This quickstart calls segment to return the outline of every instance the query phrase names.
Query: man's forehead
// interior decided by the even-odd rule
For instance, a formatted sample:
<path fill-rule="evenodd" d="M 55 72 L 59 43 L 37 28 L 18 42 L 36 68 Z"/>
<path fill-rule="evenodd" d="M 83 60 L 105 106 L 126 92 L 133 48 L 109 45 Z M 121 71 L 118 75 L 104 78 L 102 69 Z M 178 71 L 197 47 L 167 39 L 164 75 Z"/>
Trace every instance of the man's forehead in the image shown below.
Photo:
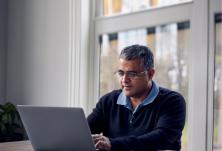
<path fill-rule="evenodd" d="M 140 59 L 136 59 L 130 60 L 120 59 L 119 62 L 119 68 L 124 68 L 130 70 L 132 70 L 137 69 L 135 70 L 143 69 L 143 64 L 142 64 Z"/>
<path fill-rule="evenodd" d="M 119 61 L 122 62 L 136 62 L 140 63 L 141 61 L 141 59 L 139 58 L 132 59 L 128 60 L 129 59 L 120 58 Z"/>

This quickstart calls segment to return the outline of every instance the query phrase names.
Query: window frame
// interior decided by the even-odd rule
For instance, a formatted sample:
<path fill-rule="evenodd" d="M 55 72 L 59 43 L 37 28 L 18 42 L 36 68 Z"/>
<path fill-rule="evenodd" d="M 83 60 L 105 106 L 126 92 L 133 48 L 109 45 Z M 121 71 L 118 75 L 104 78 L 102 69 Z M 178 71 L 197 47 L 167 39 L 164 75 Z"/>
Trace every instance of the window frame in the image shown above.
<path fill-rule="evenodd" d="M 221 12 L 222 12 L 222 5 L 221 7 L 222 1 L 220 0 L 213 0 L 215 1 L 210 1 L 209 6 L 209 39 L 210 37 L 211 41 L 209 41 L 209 60 L 208 69 L 209 67 L 208 76 L 209 74 L 208 81 L 208 88 L 209 86 L 208 93 L 208 108 L 207 120 L 208 118 L 207 125 L 207 149 L 210 151 L 214 150 L 213 149 L 214 141 L 214 87 L 215 71 L 215 67 L 214 69 L 215 63 L 215 46 L 216 42 L 215 35 L 215 14 Z"/>

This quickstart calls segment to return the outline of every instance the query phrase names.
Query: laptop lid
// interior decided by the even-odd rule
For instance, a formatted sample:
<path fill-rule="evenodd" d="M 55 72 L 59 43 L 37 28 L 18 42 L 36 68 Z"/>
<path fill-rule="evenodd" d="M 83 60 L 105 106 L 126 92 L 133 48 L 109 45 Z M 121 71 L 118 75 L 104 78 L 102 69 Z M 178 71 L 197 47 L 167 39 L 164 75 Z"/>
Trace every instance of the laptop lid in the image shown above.
<path fill-rule="evenodd" d="M 30 140 L 33 146 L 34 150 L 39 151 L 95 151 L 94 143 L 93 143 L 90 130 L 82 108 L 58 107 L 50 107 L 30 106 L 18 105 L 17 107 L 27 133 Z"/>

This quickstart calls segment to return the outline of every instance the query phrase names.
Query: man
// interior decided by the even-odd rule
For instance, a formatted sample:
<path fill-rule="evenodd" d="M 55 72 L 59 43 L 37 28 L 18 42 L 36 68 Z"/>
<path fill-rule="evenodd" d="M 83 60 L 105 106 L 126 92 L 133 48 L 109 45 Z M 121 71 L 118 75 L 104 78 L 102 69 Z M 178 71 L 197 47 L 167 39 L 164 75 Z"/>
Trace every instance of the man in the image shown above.
<path fill-rule="evenodd" d="M 133 45 L 123 49 L 119 58 L 119 69 L 115 72 L 119 77 L 122 88 L 121 90 L 115 90 L 105 95 L 100 99 L 92 113 L 87 118 L 92 134 L 92 135 L 96 148 L 100 150 L 113 151 L 142 151 L 165 150 L 180 150 L 181 146 L 180 140 L 185 122 L 185 113 L 186 111 L 184 98 L 178 93 L 158 86 L 152 79 L 155 73 L 153 55 L 151 51 L 145 46 L 137 45 Z"/>

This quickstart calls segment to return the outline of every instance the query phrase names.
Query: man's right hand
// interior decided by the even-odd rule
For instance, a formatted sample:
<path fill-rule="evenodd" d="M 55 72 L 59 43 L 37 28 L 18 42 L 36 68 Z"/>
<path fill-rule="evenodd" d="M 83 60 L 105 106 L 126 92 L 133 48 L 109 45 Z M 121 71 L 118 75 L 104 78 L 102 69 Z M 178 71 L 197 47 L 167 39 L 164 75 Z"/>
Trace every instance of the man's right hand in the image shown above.
<path fill-rule="evenodd" d="M 94 134 L 93 133 L 92 138 L 94 142 L 95 146 L 96 149 L 110 151 L 111 149 L 111 143 L 108 137 L 106 137 L 101 134 Z"/>

